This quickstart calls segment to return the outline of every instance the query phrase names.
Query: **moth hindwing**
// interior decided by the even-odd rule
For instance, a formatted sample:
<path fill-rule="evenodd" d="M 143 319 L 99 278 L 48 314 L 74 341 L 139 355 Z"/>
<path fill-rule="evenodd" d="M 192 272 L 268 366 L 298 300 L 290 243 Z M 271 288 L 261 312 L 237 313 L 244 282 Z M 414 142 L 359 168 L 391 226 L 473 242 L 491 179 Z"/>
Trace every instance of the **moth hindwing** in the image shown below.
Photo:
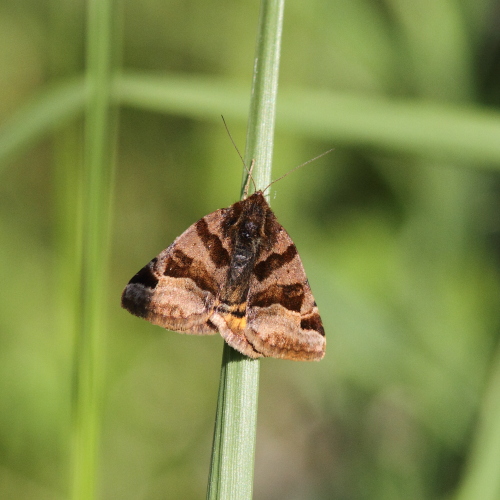
<path fill-rule="evenodd" d="M 271 357 L 295 360 L 319 360 L 324 356 L 326 343 L 321 318 L 295 245 L 272 211 L 260 190 L 245 199 L 207 215 L 191 226 L 168 247 L 138 272 L 129 282 L 122 294 L 122 306 L 130 312 L 166 329 L 189 334 L 213 334 L 218 331 L 231 347 L 252 358 Z"/>

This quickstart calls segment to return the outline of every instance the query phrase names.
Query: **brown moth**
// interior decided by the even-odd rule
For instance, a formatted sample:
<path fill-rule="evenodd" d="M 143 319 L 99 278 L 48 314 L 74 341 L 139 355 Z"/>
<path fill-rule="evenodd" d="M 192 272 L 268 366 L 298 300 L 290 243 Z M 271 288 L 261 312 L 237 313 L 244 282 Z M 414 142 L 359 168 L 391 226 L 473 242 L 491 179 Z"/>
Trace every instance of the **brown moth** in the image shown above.
<path fill-rule="evenodd" d="M 293 241 L 278 221 L 265 199 L 262 191 L 258 191 L 240 201 L 207 215 L 191 226 L 168 247 L 138 272 L 130 281 L 123 292 L 121 303 L 129 312 L 164 328 L 182 333 L 204 335 L 219 332 L 230 346 L 251 358 L 270 357 L 294 360 L 320 360 L 324 357 L 326 341 L 321 319 L 301 261 Z"/>

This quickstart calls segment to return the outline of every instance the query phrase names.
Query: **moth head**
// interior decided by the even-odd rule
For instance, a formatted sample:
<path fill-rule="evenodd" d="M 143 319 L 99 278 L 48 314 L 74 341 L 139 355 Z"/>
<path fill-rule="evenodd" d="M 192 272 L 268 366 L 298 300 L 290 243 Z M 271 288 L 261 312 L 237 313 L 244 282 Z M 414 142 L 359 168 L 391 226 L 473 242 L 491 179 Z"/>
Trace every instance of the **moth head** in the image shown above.
<path fill-rule="evenodd" d="M 227 237 L 237 244 L 239 243 L 247 247 L 258 247 L 265 234 L 265 227 L 270 209 L 261 192 L 259 191 L 245 199 L 232 205 L 225 214 L 225 219 L 222 225 L 224 236 Z"/>

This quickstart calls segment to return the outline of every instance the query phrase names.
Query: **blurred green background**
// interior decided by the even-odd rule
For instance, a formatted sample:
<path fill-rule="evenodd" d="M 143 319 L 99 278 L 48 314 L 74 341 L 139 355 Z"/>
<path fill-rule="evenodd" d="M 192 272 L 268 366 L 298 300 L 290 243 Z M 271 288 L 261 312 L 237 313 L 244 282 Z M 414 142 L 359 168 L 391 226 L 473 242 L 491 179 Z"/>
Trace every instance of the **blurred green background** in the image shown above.
<path fill-rule="evenodd" d="M 323 318 L 328 341 L 327 355 L 320 364 L 262 360 L 254 496 L 259 499 L 500 499 L 500 365 L 499 338 L 500 188 L 500 3 L 481 0 L 291 0 L 286 4 L 273 178 L 333 146 L 335 151 L 273 186 L 271 206 L 298 246 Z M 197 499 L 205 496 L 223 339 L 176 335 L 133 317 L 119 308 L 120 293 L 131 276 L 198 218 L 238 199 L 242 167 L 219 118 L 223 113 L 238 146 L 243 151 L 259 5 L 257 1 L 171 0 L 127 0 L 116 5 L 115 55 L 124 73 L 116 95 L 119 106 L 109 291 L 99 489 L 101 499 Z M 72 284 L 81 215 L 77 203 L 81 178 L 84 61 L 86 4 L 72 1 L 0 0 L 0 276 L 0 499 L 65 499 L 70 491 L 71 420 L 75 306 Z"/>

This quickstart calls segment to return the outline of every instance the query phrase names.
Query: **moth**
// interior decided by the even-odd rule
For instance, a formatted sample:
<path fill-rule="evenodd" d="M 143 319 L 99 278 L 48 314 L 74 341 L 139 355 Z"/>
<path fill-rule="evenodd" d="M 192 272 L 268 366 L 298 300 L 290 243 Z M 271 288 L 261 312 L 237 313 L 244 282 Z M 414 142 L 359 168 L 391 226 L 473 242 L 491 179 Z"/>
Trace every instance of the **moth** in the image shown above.
<path fill-rule="evenodd" d="M 219 333 L 231 347 L 251 358 L 270 357 L 294 360 L 320 360 L 324 357 L 326 341 L 321 318 L 296 247 L 288 234 L 280 224 L 264 197 L 263 190 L 248 196 L 248 183 L 243 200 L 209 214 L 192 225 L 167 248 L 134 275 L 125 288 L 121 298 L 122 307 L 135 315 L 167 329 L 182 333 L 204 335 Z"/>

